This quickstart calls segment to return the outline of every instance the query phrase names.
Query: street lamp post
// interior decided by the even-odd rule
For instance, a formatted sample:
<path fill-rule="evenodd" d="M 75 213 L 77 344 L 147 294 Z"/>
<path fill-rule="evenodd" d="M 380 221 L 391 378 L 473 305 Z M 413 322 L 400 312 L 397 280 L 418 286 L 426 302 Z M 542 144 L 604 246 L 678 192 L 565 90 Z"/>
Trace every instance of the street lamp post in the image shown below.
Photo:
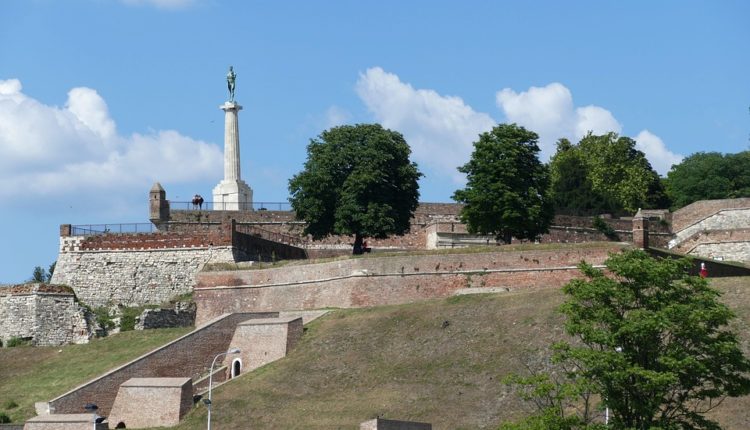
<path fill-rule="evenodd" d="M 92 403 L 87 403 L 84 407 L 84 409 L 88 412 L 92 413 L 93 417 L 92 415 L 93 429 L 96 430 L 97 428 L 97 417 L 98 419 L 97 413 L 98 407 L 96 404 Z"/>
<path fill-rule="evenodd" d="M 217 354 L 214 358 L 211 365 L 209 376 L 209 382 L 208 399 L 205 399 L 204 402 L 208 409 L 207 430 L 211 430 L 211 424 L 212 394 L 212 383 L 213 369 L 217 359 L 222 356 L 230 354 L 237 354 L 241 352 L 239 348 L 230 348 L 228 351 Z"/>
<path fill-rule="evenodd" d="M 609 420 L 609 409 L 608 404 L 605 409 L 605 425 L 608 426 Z M 623 350 L 623 348 L 619 346 L 618 345 L 615 349 L 615 350 L 617 353 L 621 353 Z"/>

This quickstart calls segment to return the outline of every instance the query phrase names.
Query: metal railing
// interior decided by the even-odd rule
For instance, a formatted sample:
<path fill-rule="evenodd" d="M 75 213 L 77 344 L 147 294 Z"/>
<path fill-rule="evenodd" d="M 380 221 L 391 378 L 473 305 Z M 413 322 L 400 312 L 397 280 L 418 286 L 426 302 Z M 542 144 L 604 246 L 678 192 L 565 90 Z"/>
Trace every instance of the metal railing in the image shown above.
<path fill-rule="evenodd" d="M 243 203 L 216 202 L 204 201 L 201 206 L 195 205 L 190 201 L 169 201 L 170 210 L 180 211 L 195 210 L 205 210 L 209 211 L 214 210 L 241 211 L 260 210 L 291 211 L 291 206 L 289 202 L 261 202 Z"/>
<path fill-rule="evenodd" d="M 153 223 L 122 223 L 118 224 L 95 224 L 73 225 L 71 227 L 71 236 L 86 236 L 108 234 L 123 234 L 150 233 L 158 230 L 156 228 Z"/>

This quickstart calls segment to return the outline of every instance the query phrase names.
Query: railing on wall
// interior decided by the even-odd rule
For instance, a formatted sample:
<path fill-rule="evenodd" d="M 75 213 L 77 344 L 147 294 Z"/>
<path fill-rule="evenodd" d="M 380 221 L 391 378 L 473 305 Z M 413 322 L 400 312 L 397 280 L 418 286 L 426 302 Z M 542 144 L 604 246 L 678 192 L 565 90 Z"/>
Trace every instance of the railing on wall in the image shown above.
<path fill-rule="evenodd" d="M 114 233 L 121 234 L 148 233 L 157 231 L 156 227 L 151 223 L 123 223 L 119 224 L 95 224 L 73 225 L 71 227 L 71 236 L 86 236 L 108 234 Z"/>
<path fill-rule="evenodd" d="M 200 205 L 196 205 L 191 201 L 169 201 L 170 210 L 180 211 L 195 210 L 220 210 L 239 211 L 262 210 L 285 211 L 291 211 L 291 206 L 289 202 L 261 202 L 243 203 L 215 202 L 205 201 Z"/>

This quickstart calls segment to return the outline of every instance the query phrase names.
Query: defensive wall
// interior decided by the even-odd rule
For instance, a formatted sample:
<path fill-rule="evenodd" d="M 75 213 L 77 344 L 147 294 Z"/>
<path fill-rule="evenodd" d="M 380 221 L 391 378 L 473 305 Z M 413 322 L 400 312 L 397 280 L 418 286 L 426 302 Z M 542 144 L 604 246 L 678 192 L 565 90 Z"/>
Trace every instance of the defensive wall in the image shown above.
<path fill-rule="evenodd" d="M 73 292 L 68 288 L 61 286 L 35 283 L 0 288 L 0 339 L 4 345 L 13 337 L 31 341 L 32 345 L 43 346 L 61 345 L 72 343 L 87 343 L 91 335 L 90 327 L 85 315 L 84 309 L 79 305 Z"/>
<path fill-rule="evenodd" d="M 559 287 L 578 276 L 577 264 L 583 260 L 595 265 L 601 265 L 611 252 L 621 251 L 623 244 L 605 244 L 586 247 L 558 247 L 554 249 L 538 249 L 476 253 L 382 256 L 373 255 L 367 257 L 265 269 L 205 272 L 199 273 L 194 295 L 197 306 L 196 323 L 201 323 L 224 313 L 319 309 L 329 307 L 362 307 L 405 303 L 434 298 L 447 297 L 464 288 L 480 288 L 511 290 L 528 288 Z"/>
<path fill-rule="evenodd" d="M 209 367 L 217 351 L 227 351 L 238 324 L 250 319 L 276 317 L 279 313 L 240 313 L 222 316 L 171 342 L 80 386 L 48 402 L 46 411 L 37 411 L 38 413 L 65 414 L 80 412 L 82 405 L 93 402 L 99 406 L 101 415 L 108 415 L 113 404 L 120 385 L 131 378 L 140 377 L 189 377 L 193 379 L 195 392 L 201 387 L 195 382 L 210 371 Z M 214 374 L 215 382 L 223 381 L 224 372 Z"/>
<path fill-rule="evenodd" d="M 195 281 L 195 276 L 206 263 L 236 262 L 240 261 L 305 258 L 305 250 L 241 232 L 232 218 L 224 217 L 218 224 L 212 225 L 193 223 L 171 230 L 148 233 L 120 233 L 104 232 L 77 234 L 72 225 L 61 225 L 59 255 L 51 283 L 70 286 L 81 301 L 91 306 L 104 306 L 112 303 L 133 306 L 162 303 L 178 295 L 191 292 Z"/>

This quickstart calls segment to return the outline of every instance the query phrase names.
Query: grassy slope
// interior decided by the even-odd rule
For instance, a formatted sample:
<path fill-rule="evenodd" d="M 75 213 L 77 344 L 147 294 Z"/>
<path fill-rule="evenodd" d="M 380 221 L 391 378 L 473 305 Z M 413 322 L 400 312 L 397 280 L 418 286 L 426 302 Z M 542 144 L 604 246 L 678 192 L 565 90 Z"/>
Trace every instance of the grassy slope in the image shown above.
<path fill-rule="evenodd" d="M 559 290 L 538 290 L 496 295 L 478 295 L 406 305 L 370 309 L 337 311 L 313 323 L 296 349 L 286 358 L 226 384 L 215 391 L 213 420 L 221 429 L 293 429 L 297 428 L 356 429 L 359 422 L 378 417 L 432 422 L 435 429 L 470 429 L 495 428 L 504 420 L 511 419 L 529 411 L 500 381 L 507 373 L 524 371 L 523 361 L 538 361 L 550 343 L 562 337 L 562 318 L 554 311 L 563 298 Z M 750 277 L 714 280 L 714 285 L 725 292 L 725 300 L 742 317 L 735 325 L 742 332 L 744 350 L 750 353 Z M 750 421 L 750 397 L 725 402 L 716 414 L 727 429 L 744 429 Z M 179 429 L 199 429 L 205 426 L 205 409 L 201 406 L 193 411 Z M 443 321 L 449 321 L 449 326 L 442 328 Z"/>
<path fill-rule="evenodd" d="M 106 338 L 94 340 L 86 345 L 70 345 L 62 347 L 32 347 L 0 348 L 0 411 L 9 415 L 14 422 L 22 421 L 36 415 L 34 411 L 34 402 L 49 400 L 111 369 L 162 345 L 190 331 L 190 328 L 123 332 Z M 6 409 L 9 402 L 17 403 L 18 407 Z"/>
<path fill-rule="evenodd" d="M 494 295 L 466 296 L 407 305 L 336 311 L 308 326 L 302 341 L 288 357 L 219 387 L 214 394 L 214 424 L 221 429 L 356 429 L 361 421 L 376 417 L 433 422 L 434 429 L 469 429 L 496 428 L 501 421 L 517 417 L 530 411 L 500 381 L 507 373 L 524 371 L 524 362 L 539 361 L 549 343 L 562 337 L 562 318 L 554 311 L 563 298 L 558 290 L 547 289 Z M 57 348 L 22 348 L 0 349 L 0 411 L 7 400 L 13 400 L 21 406 L 9 411 L 15 419 L 32 415 L 34 401 L 48 400 L 104 371 L 182 334 L 185 329 L 124 333 L 86 345 Z M 724 294 L 724 299 L 740 316 L 734 327 L 741 333 L 744 350 L 750 354 L 750 278 L 726 278 L 712 281 Z M 750 421 L 750 397 L 727 400 L 715 413 L 726 429 L 745 429 Z M 205 427 L 206 410 L 199 405 L 177 429 L 201 429 Z"/>

